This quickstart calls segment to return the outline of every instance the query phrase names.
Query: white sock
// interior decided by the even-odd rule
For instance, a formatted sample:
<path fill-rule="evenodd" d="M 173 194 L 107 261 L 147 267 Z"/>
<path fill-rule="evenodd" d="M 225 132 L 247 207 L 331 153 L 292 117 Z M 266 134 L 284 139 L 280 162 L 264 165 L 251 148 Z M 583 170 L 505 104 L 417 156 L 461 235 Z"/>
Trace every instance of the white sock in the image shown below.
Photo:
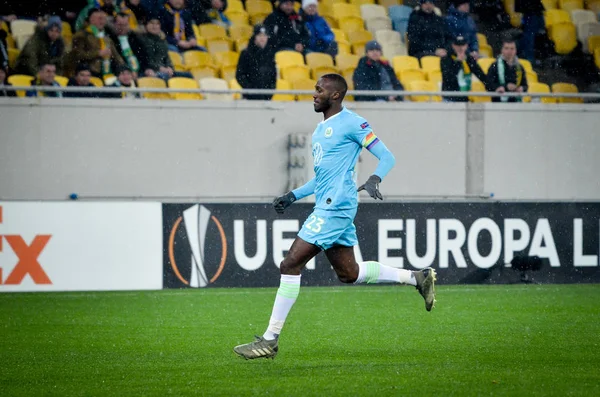
<path fill-rule="evenodd" d="M 276 296 L 268 328 L 263 335 L 263 338 L 270 340 L 277 338 L 281 332 L 286 319 L 299 294 L 301 275 L 281 275 L 280 285 Z"/>
<path fill-rule="evenodd" d="M 366 283 L 398 283 L 416 286 L 416 280 L 412 271 L 387 266 L 375 261 L 359 262 L 359 274 L 355 284 Z"/>

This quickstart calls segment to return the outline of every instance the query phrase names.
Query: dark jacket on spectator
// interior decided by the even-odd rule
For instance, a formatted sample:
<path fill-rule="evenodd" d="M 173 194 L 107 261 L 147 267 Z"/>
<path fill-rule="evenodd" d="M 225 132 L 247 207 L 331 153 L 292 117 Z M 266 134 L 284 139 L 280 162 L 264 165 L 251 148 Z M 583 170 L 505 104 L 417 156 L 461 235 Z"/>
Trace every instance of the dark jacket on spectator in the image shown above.
<path fill-rule="evenodd" d="M 145 56 L 143 60 L 139 60 L 142 62 L 141 69 L 142 72 L 150 68 L 156 72 L 162 67 L 169 67 L 173 68 L 172 62 L 168 54 L 168 46 L 166 40 L 159 36 L 150 33 L 146 33 L 141 36 L 144 47 L 144 52 Z"/>
<path fill-rule="evenodd" d="M 63 62 L 63 58 L 65 51 L 65 45 L 61 36 L 55 42 L 51 42 L 47 33 L 44 29 L 36 28 L 34 35 L 28 40 L 20 53 L 15 66 L 15 73 L 35 76 L 41 64 L 51 63 L 55 65 L 57 75 L 62 75 Z"/>
<path fill-rule="evenodd" d="M 515 0 L 515 12 L 520 13 L 527 15 L 542 15 L 545 10 L 544 6 L 541 0 Z"/>
<path fill-rule="evenodd" d="M 179 12 L 182 23 L 183 32 L 185 35 L 185 40 L 195 39 L 195 35 L 193 29 L 193 22 L 189 10 L 185 9 L 177 10 L 171 8 L 172 12 L 167 8 L 168 4 L 165 4 L 165 6 L 159 10 L 158 15 L 161 25 L 162 30 L 166 35 L 167 42 L 172 45 L 177 46 L 179 41 L 184 37 L 175 37 L 174 27 L 175 29 L 175 13 Z"/>
<path fill-rule="evenodd" d="M 144 26 L 148 18 L 148 14 L 143 6 L 140 2 L 137 6 L 132 4 L 130 0 L 123 1 L 119 1 L 120 5 L 121 12 L 128 14 L 131 12 L 135 18 L 139 26 Z"/>
<path fill-rule="evenodd" d="M 137 70 L 125 57 L 119 37 L 115 34 L 111 34 L 111 38 L 113 41 L 119 53 L 124 60 L 134 71 L 139 72 L 142 66 L 141 65 L 145 63 L 146 54 L 145 51 L 145 47 L 140 34 L 133 31 L 130 31 L 127 36 L 129 45 L 133 53 L 138 61 L 139 65 Z"/>
<path fill-rule="evenodd" d="M 264 20 L 264 25 L 269 33 L 269 43 L 276 51 L 287 48 L 294 49 L 295 45 L 299 43 L 306 48 L 309 43 L 309 34 L 304 23 L 299 15 L 294 12 L 288 16 L 279 8 L 278 8 Z"/>
<path fill-rule="evenodd" d="M 442 83 L 442 91 L 460 91 L 458 76 L 461 70 L 463 70 L 463 63 L 455 58 L 455 54 L 449 54 L 441 59 Z M 485 73 L 478 64 L 476 60 L 471 56 L 467 54 L 466 62 L 472 75 L 474 74 L 481 81 L 485 84 L 487 77 Z M 454 102 L 468 102 L 468 96 L 462 97 L 446 97 L 445 99 Z"/>
<path fill-rule="evenodd" d="M 371 90 L 373 91 L 382 90 L 381 73 L 386 72 L 388 74 L 394 90 L 404 90 L 403 86 L 397 78 L 393 69 L 387 61 L 383 61 L 375 62 L 366 56 L 361 58 L 354 72 L 353 77 L 354 86 L 355 90 Z M 382 99 L 387 101 L 387 96 L 378 97 L 374 96 L 356 96 L 355 101 L 374 101 Z M 396 100 L 402 100 L 402 96 L 398 96 Z"/>
<path fill-rule="evenodd" d="M 433 55 L 438 48 L 447 48 L 447 44 L 449 40 L 449 36 L 447 32 L 446 23 L 443 18 L 438 16 L 434 13 L 427 13 L 422 10 L 415 10 L 410 16 L 407 31 L 409 43 L 409 55 L 419 57 L 426 55 Z"/>
<path fill-rule="evenodd" d="M 59 98 L 63 97 L 63 93 L 60 91 L 43 91 L 31 90 L 26 92 L 26 97 L 46 97 Z M 42 86 L 41 81 L 37 78 L 31 79 L 31 86 Z M 55 80 L 52 85 L 52 86 L 56 87 L 60 87 L 59 82 L 58 84 Z"/>
<path fill-rule="evenodd" d="M 8 54 L 8 47 L 6 41 L 6 34 L 8 33 L 3 30 L 0 30 L 0 69 L 7 70 L 8 70 L 8 59 L 9 61 Z"/>
<path fill-rule="evenodd" d="M 335 38 L 334 34 L 324 18 L 317 14 L 312 16 L 301 13 L 302 17 L 305 23 L 305 25 L 310 34 L 308 48 L 309 49 L 316 52 L 327 52 Z"/>
<path fill-rule="evenodd" d="M 274 89 L 276 86 L 277 73 L 274 58 L 274 51 L 268 42 L 266 47 L 262 49 L 255 44 L 255 36 L 253 35 L 249 42 L 248 46 L 240 55 L 236 72 L 236 79 L 243 88 L 268 89 Z M 272 95 L 244 95 L 245 99 L 271 100 Z"/>
<path fill-rule="evenodd" d="M 65 97 L 78 98 L 97 98 L 101 96 L 99 94 L 87 91 L 82 91 L 80 92 L 66 92 L 62 95 Z M 83 87 L 79 85 L 78 84 L 74 77 L 69 79 L 67 86 L 70 87 Z M 94 88 L 95 86 L 91 83 L 90 83 L 86 86 L 89 87 Z"/>
<path fill-rule="evenodd" d="M 102 76 L 102 59 L 99 55 L 100 48 L 100 39 L 96 38 L 94 34 L 86 29 L 76 33 L 73 37 L 73 44 L 72 51 L 67 55 L 65 65 L 66 75 L 73 75 L 78 63 L 83 62 L 89 64 L 93 75 L 98 76 Z M 112 50 L 111 66 L 113 70 L 117 65 L 123 65 L 124 62 L 119 52 L 106 31 L 104 39 L 107 47 Z"/>
<path fill-rule="evenodd" d="M 528 91 L 528 84 L 525 70 L 521 64 L 517 62 L 510 67 L 507 62 L 503 60 L 500 61 L 504 63 L 505 69 L 505 84 L 503 85 L 508 93 L 507 85 L 510 83 L 516 84 L 518 86 L 523 86 L 524 92 Z M 498 61 L 495 61 L 490 67 L 487 74 L 487 82 L 486 87 L 488 91 L 493 92 L 502 85 L 499 83 L 498 65 Z M 508 102 L 519 102 L 521 98 L 513 97 L 508 98 Z M 492 102 L 501 102 L 500 97 L 493 97 Z"/>
<path fill-rule="evenodd" d="M 203 24 L 212 23 L 213 18 L 211 18 L 210 12 L 213 11 L 212 4 L 211 0 L 187 0 L 186 4 L 192 16 L 192 19 L 199 25 Z M 222 10 L 213 10 L 222 12 L 227 9 L 227 0 L 223 0 L 224 4 Z"/>
<path fill-rule="evenodd" d="M 451 4 L 446 17 L 448 32 L 452 37 L 463 36 L 469 44 L 468 52 L 479 51 L 479 46 L 478 42 L 476 25 L 473 19 L 469 13 L 465 13 L 458 10 Z"/>
<path fill-rule="evenodd" d="M 11 86 L 12 88 L 12 85 L 6 82 L 2 85 L 1 81 L 0 83 L 0 97 L 16 97 L 16 92 L 13 90 L 7 90 L 3 88 L 3 85 L 6 87 L 7 86 Z"/>

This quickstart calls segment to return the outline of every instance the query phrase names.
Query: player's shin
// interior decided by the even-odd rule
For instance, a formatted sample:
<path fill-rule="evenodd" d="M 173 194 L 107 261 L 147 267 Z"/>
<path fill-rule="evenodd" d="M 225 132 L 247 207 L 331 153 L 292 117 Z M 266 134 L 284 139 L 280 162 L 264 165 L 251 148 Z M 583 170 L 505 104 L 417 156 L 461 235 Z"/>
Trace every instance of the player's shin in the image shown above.
<path fill-rule="evenodd" d="M 355 284 L 368 283 L 366 284 L 377 283 L 398 283 L 416 286 L 416 280 L 412 271 L 387 266 L 375 261 L 367 261 L 358 263 L 359 269 L 359 273 Z"/>
<path fill-rule="evenodd" d="M 263 334 L 263 338 L 270 340 L 277 338 L 281 332 L 286 319 L 299 294 L 301 275 L 282 275 L 279 288 L 276 297 L 268 327 L 266 332 Z"/>

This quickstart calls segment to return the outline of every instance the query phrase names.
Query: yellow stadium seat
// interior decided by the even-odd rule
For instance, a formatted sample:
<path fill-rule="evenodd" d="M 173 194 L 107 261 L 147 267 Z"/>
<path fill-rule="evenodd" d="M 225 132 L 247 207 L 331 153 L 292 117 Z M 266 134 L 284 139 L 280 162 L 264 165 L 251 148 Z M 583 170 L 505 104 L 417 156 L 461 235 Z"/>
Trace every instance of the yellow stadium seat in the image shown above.
<path fill-rule="evenodd" d="M 337 74 L 340 72 L 334 67 L 321 67 L 317 69 L 313 69 L 311 72 L 311 75 L 314 80 L 317 80 L 322 76 L 326 74 Z"/>
<path fill-rule="evenodd" d="M 245 11 L 244 5 L 242 1 L 240 0 L 230 0 L 226 3 L 228 4 L 227 7 L 226 11 Z"/>
<path fill-rule="evenodd" d="M 16 74 L 8 77 L 8 81 L 11 85 L 16 86 L 30 87 L 31 83 L 34 78 L 33 76 L 27 75 Z M 20 97 L 25 97 L 26 93 L 26 91 L 20 90 L 15 92 L 19 98 Z"/>
<path fill-rule="evenodd" d="M 217 39 L 210 39 L 212 40 L 207 40 L 206 47 L 211 55 L 220 52 L 224 52 L 231 51 L 232 49 L 232 45 L 230 41 L 229 40 Z"/>
<path fill-rule="evenodd" d="M 579 93 L 578 88 L 574 84 L 566 83 L 556 83 L 551 86 L 553 93 Z M 557 99 L 559 103 L 583 103 L 583 98 L 566 98 L 562 97 Z"/>
<path fill-rule="evenodd" d="M 443 79 L 441 70 L 431 70 L 427 72 L 427 80 L 434 83 L 439 90 L 443 89 L 442 88 L 442 85 Z"/>
<path fill-rule="evenodd" d="M 18 49 L 16 42 L 14 38 L 11 34 L 9 34 L 6 36 L 6 40 L 8 48 L 17 49 Z"/>
<path fill-rule="evenodd" d="M 594 61 L 596 66 L 600 69 L 600 47 L 599 47 L 594 50 Z"/>
<path fill-rule="evenodd" d="M 293 101 L 295 100 L 294 95 L 290 94 L 275 94 L 272 98 L 273 101 Z M 276 83 L 276 90 L 291 90 L 292 88 L 291 84 L 287 81 L 282 79 L 278 79 Z"/>
<path fill-rule="evenodd" d="M 224 91 L 229 90 L 229 85 L 226 80 L 218 78 L 213 78 L 210 77 L 206 78 L 200 79 L 199 84 L 199 88 L 207 90 L 215 90 Z M 234 99 L 233 94 L 223 93 L 204 93 L 203 95 L 204 99 L 208 100 L 223 101 L 233 101 Z"/>
<path fill-rule="evenodd" d="M 228 80 L 229 84 L 229 88 L 233 90 L 241 90 L 242 88 L 241 86 L 235 78 Z M 242 95 L 238 93 L 232 95 L 234 100 L 238 100 L 242 98 Z"/>
<path fill-rule="evenodd" d="M 510 21 L 512 26 L 517 28 L 521 27 L 522 23 L 522 19 L 523 17 L 521 13 L 513 13 L 508 15 L 510 15 Z"/>
<path fill-rule="evenodd" d="M 376 1 L 372 0 L 349 0 L 349 3 L 356 6 L 360 7 L 363 5 L 374 5 Z"/>
<path fill-rule="evenodd" d="M 5 21 L 1 20 L 0 21 L 0 30 L 3 30 L 8 33 L 10 30 L 7 23 Z"/>
<path fill-rule="evenodd" d="M 441 70 L 441 64 L 440 66 L 441 59 L 440 57 L 434 56 L 424 56 L 420 59 L 421 67 L 424 71 Z"/>
<path fill-rule="evenodd" d="M 346 33 L 340 29 L 333 28 L 331 29 L 334 34 L 334 35 L 336 42 L 340 43 L 341 42 L 350 44 Z"/>
<path fill-rule="evenodd" d="M 555 9 L 559 8 L 558 7 L 558 1 L 556 0 L 542 0 L 543 5 L 546 10 Z"/>
<path fill-rule="evenodd" d="M 562 10 L 569 11 L 569 12 L 576 9 L 584 9 L 584 0 L 559 0 L 559 5 Z"/>
<path fill-rule="evenodd" d="M 333 58 L 329 54 L 313 52 L 306 55 L 306 61 L 308 66 L 311 70 L 312 78 L 316 80 L 325 74 L 332 73 L 337 73 L 338 71 L 333 62 Z"/>
<path fill-rule="evenodd" d="M 366 53 L 365 48 L 365 44 L 353 44 L 352 47 L 352 53 L 358 55 L 362 56 Z"/>
<path fill-rule="evenodd" d="M 173 51 L 169 51 L 168 53 L 171 61 L 174 67 L 175 71 L 184 71 L 187 69 L 186 68 L 183 62 L 182 55 L 177 52 Z"/>
<path fill-rule="evenodd" d="M 538 82 L 538 74 L 535 72 L 526 72 L 526 76 L 528 83 L 533 82 Z"/>
<path fill-rule="evenodd" d="M 550 35 L 551 40 L 555 43 L 555 49 L 558 54 L 564 55 L 569 54 L 575 49 L 577 45 L 576 30 L 575 26 L 571 23 L 559 23 L 553 25 Z"/>
<path fill-rule="evenodd" d="M 484 84 L 480 81 L 472 81 L 471 86 L 471 92 L 486 92 L 486 89 Z M 469 96 L 469 101 L 474 103 L 478 103 L 491 102 L 491 97 L 487 96 Z"/>
<path fill-rule="evenodd" d="M 310 79 L 310 72 L 309 68 L 305 65 L 291 65 L 280 69 L 282 78 L 292 83 L 297 80 Z"/>
<path fill-rule="evenodd" d="M 336 57 L 336 66 L 344 75 L 346 71 L 351 70 L 353 71 L 357 66 L 360 59 L 360 57 L 356 55 L 350 54 L 338 54 Z"/>
<path fill-rule="evenodd" d="M 189 78 L 181 77 L 174 77 L 168 80 L 168 87 L 174 89 L 198 89 L 199 87 L 198 83 L 194 80 Z M 183 93 L 179 92 L 177 93 L 172 93 L 172 97 L 177 100 L 199 100 L 203 97 L 198 93 Z"/>
<path fill-rule="evenodd" d="M 213 55 L 215 63 L 218 67 L 236 66 L 238 62 L 239 58 L 239 53 L 232 51 L 225 52 L 220 52 Z"/>
<path fill-rule="evenodd" d="M 348 17 L 337 21 L 339 22 L 338 23 L 339 28 L 347 34 L 350 32 L 358 30 L 364 30 L 364 22 L 362 18 L 352 17 Z"/>
<path fill-rule="evenodd" d="M 55 80 L 60 86 L 65 87 L 67 86 L 69 79 L 68 77 L 56 75 L 55 78 Z"/>
<path fill-rule="evenodd" d="M 589 45 L 588 38 L 594 36 L 600 36 L 600 22 L 585 22 L 577 25 L 577 37 L 579 41 L 583 44 L 583 50 L 586 52 L 594 52 L 589 49 Z"/>
<path fill-rule="evenodd" d="M 437 92 L 439 91 L 435 84 L 429 81 L 421 80 L 413 80 L 415 81 L 410 81 L 406 87 L 408 91 L 417 92 L 415 91 L 432 92 Z M 409 100 L 416 102 L 441 102 L 442 98 L 436 95 L 431 96 L 425 95 L 411 95 Z"/>
<path fill-rule="evenodd" d="M 337 20 L 332 17 L 332 16 L 327 15 L 322 17 L 324 18 L 331 29 L 336 28 L 338 28 L 338 25 Z"/>
<path fill-rule="evenodd" d="M 297 65 L 304 65 L 304 60 L 302 54 L 295 51 L 280 51 L 275 54 L 275 59 L 276 63 L 280 68 L 284 68 L 288 66 Z"/>
<path fill-rule="evenodd" d="M 213 60 L 210 54 L 202 51 L 191 50 L 193 51 L 187 51 L 183 53 L 183 63 L 185 68 L 189 69 L 203 67 L 214 67 Z"/>
<path fill-rule="evenodd" d="M 220 38 L 227 39 L 227 32 L 224 27 L 214 24 L 204 24 L 199 26 L 200 36 L 204 37 L 207 40 L 216 39 Z"/>
<path fill-rule="evenodd" d="M 249 21 L 249 17 L 248 13 L 244 12 L 228 12 L 230 13 L 225 12 L 227 17 L 231 23 L 232 27 L 236 26 L 240 26 L 248 25 Z"/>
<path fill-rule="evenodd" d="M 491 46 L 486 44 L 482 44 L 484 45 L 480 45 L 479 52 L 480 56 L 486 58 L 492 58 L 494 57 L 493 50 Z"/>
<path fill-rule="evenodd" d="M 194 34 L 195 37 L 197 41 L 201 38 L 201 35 L 199 27 L 197 24 L 193 23 L 192 26 Z M 204 38 L 201 39 L 204 40 Z"/>
<path fill-rule="evenodd" d="M 16 62 L 21 51 L 15 48 L 9 48 L 7 49 L 8 55 L 8 60 L 9 66 L 10 68 L 14 68 L 16 66 Z"/>
<path fill-rule="evenodd" d="M 350 44 L 348 43 L 338 42 L 338 54 L 346 54 L 350 55 L 352 54 L 352 50 Z"/>
<path fill-rule="evenodd" d="M 393 68 L 396 73 L 400 72 L 401 70 L 410 69 L 420 69 L 419 60 L 415 57 L 410 56 L 406 55 L 401 55 L 392 57 L 392 64 Z"/>
<path fill-rule="evenodd" d="M 363 45 L 363 46 L 369 41 L 373 40 L 373 36 L 372 35 L 369 31 L 363 30 L 358 30 L 356 31 L 349 31 L 348 34 L 349 42 L 353 45 Z"/>
<path fill-rule="evenodd" d="M 534 72 L 532 65 L 530 61 L 526 59 L 523 59 L 519 58 L 519 63 L 522 65 L 526 72 Z"/>
<path fill-rule="evenodd" d="M 247 48 L 249 41 L 250 40 L 245 38 L 242 38 L 235 40 L 235 47 L 236 51 L 240 53 L 245 49 Z"/>
<path fill-rule="evenodd" d="M 492 64 L 496 62 L 496 59 L 492 58 L 479 58 L 477 61 L 477 62 L 481 68 L 485 73 L 487 73 Z"/>
<path fill-rule="evenodd" d="M 597 48 L 600 48 L 600 36 L 592 36 L 588 37 L 588 44 L 589 52 L 593 54 Z"/>
<path fill-rule="evenodd" d="M 535 82 L 528 82 L 528 93 L 551 93 L 550 88 L 547 84 Z M 523 102 L 532 102 L 551 103 L 555 103 L 557 102 L 556 98 L 550 97 L 545 97 L 539 98 L 525 97 Z"/>
<path fill-rule="evenodd" d="M 137 80 L 138 87 L 143 88 L 167 88 L 166 82 L 162 79 L 154 77 L 142 77 Z M 160 93 L 146 92 L 141 95 L 147 99 L 161 99 L 170 100 L 171 96 L 167 93 Z"/>
<path fill-rule="evenodd" d="M 191 67 L 190 72 L 193 76 L 196 81 L 198 81 L 203 78 L 212 77 L 217 77 L 217 74 L 215 68 L 211 66 L 207 65 L 208 66 L 203 66 L 192 68 Z"/>
<path fill-rule="evenodd" d="M 427 81 L 427 76 L 425 72 L 420 69 L 403 69 L 396 73 L 398 78 L 404 87 L 407 87 L 410 82 L 417 81 Z"/>
<path fill-rule="evenodd" d="M 93 76 L 90 79 L 90 83 L 92 83 L 95 87 L 99 87 L 99 88 L 104 86 L 104 84 L 103 80 L 97 77 Z"/>
<path fill-rule="evenodd" d="M 292 89 L 297 90 L 309 90 L 314 91 L 315 89 L 316 81 L 309 79 L 302 79 L 291 82 Z M 313 101 L 313 94 L 300 94 L 296 96 L 298 101 Z"/>
<path fill-rule="evenodd" d="M 229 28 L 229 33 L 232 40 L 244 39 L 249 40 L 253 34 L 253 27 L 249 25 L 234 25 Z"/>
<path fill-rule="evenodd" d="M 346 18 L 353 18 L 351 17 L 362 19 L 362 18 L 359 6 L 351 4 L 343 3 L 336 3 L 332 5 L 333 16 L 339 21 Z"/>
<path fill-rule="evenodd" d="M 572 23 L 571 18 L 569 12 L 561 9 L 553 9 L 545 11 L 545 16 L 546 28 L 551 29 L 553 25 L 561 23 Z"/>
<path fill-rule="evenodd" d="M 480 33 L 477 33 L 477 37 L 479 45 L 489 45 L 488 40 L 487 42 L 487 38 L 484 34 Z"/>
<path fill-rule="evenodd" d="M 235 79 L 236 75 L 237 68 L 234 64 L 234 66 L 226 66 L 222 67 L 220 71 L 220 75 L 223 80 L 229 81 L 233 79 Z"/>
<path fill-rule="evenodd" d="M 266 0 L 248 0 L 246 3 L 246 10 L 250 16 L 251 22 L 254 25 L 261 23 L 268 15 L 272 13 L 273 9 L 271 2 Z"/>

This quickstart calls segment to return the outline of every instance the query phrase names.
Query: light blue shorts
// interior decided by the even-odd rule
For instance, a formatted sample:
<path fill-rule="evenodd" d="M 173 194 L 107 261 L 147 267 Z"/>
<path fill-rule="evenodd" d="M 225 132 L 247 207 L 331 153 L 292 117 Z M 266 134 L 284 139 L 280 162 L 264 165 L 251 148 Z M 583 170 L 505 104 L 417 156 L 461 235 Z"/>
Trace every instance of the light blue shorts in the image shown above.
<path fill-rule="evenodd" d="M 356 210 L 330 211 L 315 209 L 311 215 L 307 218 L 298 234 L 301 239 L 309 243 L 317 246 L 323 250 L 326 250 L 338 245 L 351 247 L 358 244 L 356 232 L 356 228 L 353 222 L 356 214 Z"/>

